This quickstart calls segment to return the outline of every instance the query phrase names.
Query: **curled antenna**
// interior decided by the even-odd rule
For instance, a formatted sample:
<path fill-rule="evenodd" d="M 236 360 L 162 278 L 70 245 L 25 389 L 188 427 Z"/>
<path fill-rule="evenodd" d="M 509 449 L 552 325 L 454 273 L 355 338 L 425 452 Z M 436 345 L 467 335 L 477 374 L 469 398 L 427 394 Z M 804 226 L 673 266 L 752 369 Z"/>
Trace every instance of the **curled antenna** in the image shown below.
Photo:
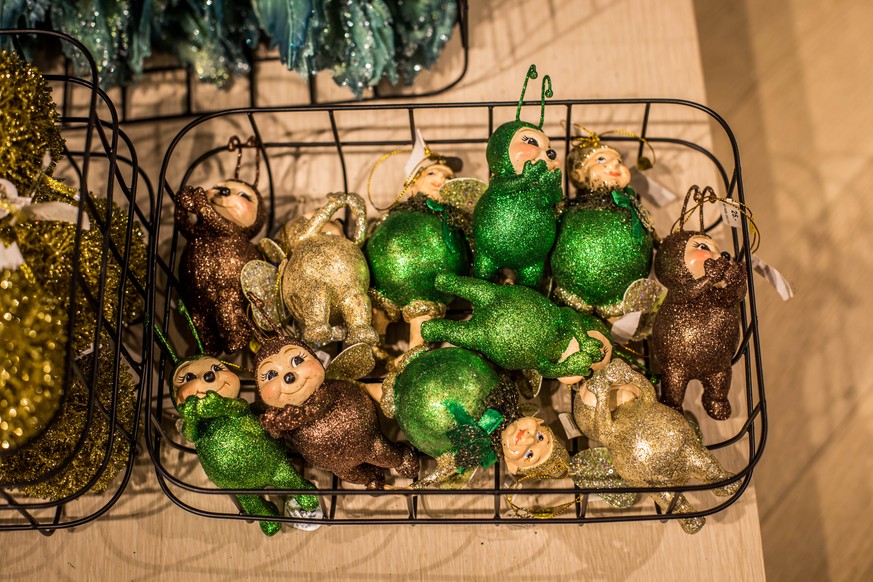
<path fill-rule="evenodd" d="M 251 185 L 256 187 L 259 181 L 260 167 L 260 160 L 261 150 L 260 145 L 253 135 L 243 143 L 238 136 L 234 135 L 229 139 L 227 147 L 228 151 L 238 151 L 237 163 L 234 173 L 234 181 L 240 181 L 239 177 L 242 161 L 243 148 L 255 148 L 256 157 L 255 180 Z"/>
<path fill-rule="evenodd" d="M 152 325 L 159 344 L 163 351 L 170 359 L 174 368 L 180 364 L 181 360 L 174 348 L 157 324 L 151 321 L 150 317 L 146 314 L 145 319 L 145 326 Z"/>
<path fill-rule="evenodd" d="M 521 94 L 518 103 L 516 117 L 516 121 L 520 121 L 521 110 L 529 78 L 530 79 L 536 79 L 538 75 L 535 64 L 531 64 L 526 74 Z"/>
<path fill-rule="evenodd" d="M 197 349 L 199 354 L 205 353 L 205 349 L 195 325 L 193 319 L 183 301 L 180 298 L 177 303 L 177 311 L 183 316 L 194 338 L 197 345 Z"/>
<path fill-rule="evenodd" d="M 538 128 L 542 129 L 544 123 L 544 119 L 545 103 L 546 98 L 551 98 L 553 95 L 551 79 L 549 75 L 545 75 L 542 82 L 541 103 L 541 113 Z"/>

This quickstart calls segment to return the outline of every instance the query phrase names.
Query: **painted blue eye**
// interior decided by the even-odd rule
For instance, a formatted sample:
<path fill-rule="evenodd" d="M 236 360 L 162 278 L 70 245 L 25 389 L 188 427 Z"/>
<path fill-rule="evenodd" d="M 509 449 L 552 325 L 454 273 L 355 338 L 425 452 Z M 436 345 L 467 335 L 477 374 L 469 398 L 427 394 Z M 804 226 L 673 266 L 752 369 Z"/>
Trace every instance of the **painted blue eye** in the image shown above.
<path fill-rule="evenodd" d="M 532 450 L 531 452 L 530 449 L 524 456 L 525 459 L 530 459 L 532 458 L 534 454 Z"/>
<path fill-rule="evenodd" d="M 196 379 L 196 375 L 192 373 L 188 372 L 183 378 L 183 383 L 186 383 L 192 381 Z"/>
<path fill-rule="evenodd" d="M 265 374 L 264 374 L 263 378 L 268 381 L 273 379 L 277 377 L 278 373 L 274 370 L 270 370 Z"/>
<path fill-rule="evenodd" d="M 543 434 L 541 433 L 537 433 L 537 440 L 541 442 L 545 440 L 545 438 Z"/>
<path fill-rule="evenodd" d="M 305 359 L 303 356 L 298 355 L 294 357 L 291 361 L 292 366 L 296 367 L 304 363 Z"/>

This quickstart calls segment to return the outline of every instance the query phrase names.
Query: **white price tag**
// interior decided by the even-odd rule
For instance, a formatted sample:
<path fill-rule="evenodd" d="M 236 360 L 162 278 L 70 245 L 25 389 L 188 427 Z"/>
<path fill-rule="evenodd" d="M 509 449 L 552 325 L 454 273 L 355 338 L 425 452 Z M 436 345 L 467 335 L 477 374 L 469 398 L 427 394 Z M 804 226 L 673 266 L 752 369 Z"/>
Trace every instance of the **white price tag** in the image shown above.
<path fill-rule="evenodd" d="M 568 413 L 560 413 L 558 417 L 564 429 L 566 435 L 568 439 L 578 438 L 584 435 L 579 429 L 572 415 Z"/>
<path fill-rule="evenodd" d="M 413 146 L 412 151 L 405 165 L 405 173 L 407 178 L 413 175 L 413 174 L 420 164 L 426 157 L 426 145 L 420 130 L 416 128 L 416 140 Z"/>
<path fill-rule="evenodd" d="M 24 264 L 24 259 L 17 244 L 13 243 L 7 247 L 0 242 L 0 269 L 16 270 L 22 265 Z"/>
<path fill-rule="evenodd" d="M 627 342 L 637 331 L 642 313 L 641 311 L 636 311 L 624 315 L 614 322 L 612 326 L 611 335 L 616 342 L 622 344 Z"/>
<path fill-rule="evenodd" d="M 631 168 L 631 178 L 630 187 L 636 191 L 643 199 L 651 201 L 656 206 L 660 208 L 668 205 L 679 198 L 676 194 L 655 180 L 650 176 L 644 174 L 635 168 Z"/>
<path fill-rule="evenodd" d="M 728 204 L 721 204 L 721 211 L 724 222 L 733 228 L 741 228 L 741 217 L 742 215 L 739 209 L 731 204 L 732 200 L 733 199 L 727 198 L 725 200 Z"/>
<path fill-rule="evenodd" d="M 752 253 L 752 264 L 753 270 L 762 276 L 772 285 L 783 300 L 784 301 L 791 299 L 794 295 L 794 291 L 791 285 L 779 271 L 762 260 L 756 255 Z"/>

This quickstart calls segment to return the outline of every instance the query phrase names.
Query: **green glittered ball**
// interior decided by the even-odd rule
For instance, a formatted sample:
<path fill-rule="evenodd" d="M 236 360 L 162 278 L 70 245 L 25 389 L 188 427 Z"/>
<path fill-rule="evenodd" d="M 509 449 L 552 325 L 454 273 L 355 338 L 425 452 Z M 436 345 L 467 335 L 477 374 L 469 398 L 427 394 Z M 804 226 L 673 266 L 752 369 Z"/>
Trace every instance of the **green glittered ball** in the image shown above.
<path fill-rule="evenodd" d="M 449 227 L 446 232 L 450 239 L 451 246 L 446 244 L 442 219 L 438 215 L 415 211 L 395 210 L 389 214 L 368 239 L 365 251 L 371 274 L 371 287 L 401 308 L 417 300 L 430 301 L 445 304 L 451 299 L 450 295 L 438 291 L 434 285 L 435 277 L 442 272 L 464 275 L 469 271 L 470 257 L 469 248 L 463 234 L 457 229 Z"/>
<path fill-rule="evenodd" d="M 626 211 L 573 207 L 563 215 L 559 229 L 556 243 L 551 256 L 551 266 L 555 285 L 576 295 L 592 306 L 604 306 L 622 301 L 626 290 L 631 283 L 648 276 L 652 261 L 652 238 L 646 231 L 640 239 L 634 238 L 630 220 Z"/>
<path fill-rule="evenodd" d="M 51 89 L 38 70 L 20 59 L 17 54 L 0 50 L 0 137 L 0 177 L 11 181 L 21 193 L 28 193 L 43 171 L 44 158 L 47 152 L 51 160 L 47 174 L 62 155 L 63 142 L 58 124 L 59 116 L 51 96 Z"/>
<path fill-rule="evenodd" d="M 436 457 L 451 450 L 452 444 L 446 432 L 456 427 L 456 422 L 446 404 L 453 401 L 462 406 L 472 418 L 478 420 L 485 410 L 485 399 L 500 383 L 500 377 L 484 358 L 470 351 L 459 348 L 443 348 L 423 353 L 412 360 L 398 376 L 394 384 L 395 418 L 412 445 L 429 456 Z"/>

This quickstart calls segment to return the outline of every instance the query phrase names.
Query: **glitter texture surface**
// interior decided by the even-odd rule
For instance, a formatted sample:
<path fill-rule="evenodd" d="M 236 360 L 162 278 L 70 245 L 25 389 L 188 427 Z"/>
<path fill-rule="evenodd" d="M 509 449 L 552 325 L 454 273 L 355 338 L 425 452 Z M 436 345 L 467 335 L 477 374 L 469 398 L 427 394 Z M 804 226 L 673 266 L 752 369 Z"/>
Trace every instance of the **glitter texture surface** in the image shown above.
<path fill-rule="evenodd" d="M 616 359 L 593 375 L 579 390 L 586 390 L 596 397 L 596 406 L 586 406 L 584 393 L 575 399 L 573 414 L 579 428 L 587 437 L 598 441 L 606 447 L 618 474 L 633 486 L 648 487 L 666 487 L 683 485 L 692 478 L 708 484 L 728 479 L 734 475 L 725 470 L 708 450 L 701 444 L 693 427 L 680 413 L 658 402 L 654 388 L 642 375 L 634 371 L 623 361 Z M 619 387 L 629 387 L 638 396 L 610 411 L 609 391 Z M 669 493 L 652 493 L 653 500 L 665 511 L 671 503 L 673 495 Z M 682 522 L 683 528 L 691 534 L 703 525 L 702 517 Z M 737 482 L 713 491 L 717 495 L 729 496 L 736 492 L 741 483 Z M 680 494 L 681 499 L 674 509 L 673 513 L 686 513 L 694 510 Z"/>
<path fill-rule="evenodd" d="M 105 491 L 130 460 L 131 443 L 118 427 L 111 436 L 108 419 L 99 409 L 99 404 L 90 403 L 97 408 L 91 416 L 90 425 L 86 427 L 90 396 L 107 410 L 113 405 L 113 358 L 110 350 L 102 349 L 97 366 L 97 378 L 93 395 L 78 379 L 73 382 L 56 418 L 40 435 L 25 447 L 3 458 L 0 464 L 0 484 L 37 481 L 33 484 L 16 487 L 23 494 L 55 501 L 61 500 L 77 493 L 87 485 L 92 478 L 96 480 L 87 492 L 98 493 Z M 115 407 L 117 424 L 129 434 L 134 430 L 137 393 L 132 377 L 123 365 L 119 370 Z M 85 378 L 89 378 L 94 365 L 93 353 L 79 359 L 78 363 Z M 46 478 L 47 473 L 69 460 L 69 464 L 54 476 Z M 82 447 L 71 460 L 70 454 L 82 439 Z M 110 435 L 113 439 L 111 451 L 109 445 Z"/>
<path fill-rule="evenodd" d="M 434 284 L 436 276 L 443 272 L 465 275 L 469 272 L 470 258 L 468 246 L 461 231 L 453 227 L 448 230 L 454 244 L 449 247 L 443 239 L 443 220 L 434 213 L 417 210 L 396 209 L 390 212 L 378 225 L 367 241 L 365 251 L 372 276 L 372 288 L 401 309 L 415 301 L 425 301 L 444 305 L 451 299 L 450 295 L 438 291 Z"/>
<path fill-rule="evenodd" d="M 253 224 L 245 229 L 218 214 L 208 200 L 205 189 L 186 186 L 176 195 L 175 226 L 189 242 L 182 254 L 179 274 L 183 296 L 207 353 L 217 355 L 223 351 L 234 352 L 246 347 L 253 332 L 253 327 L 246 314 L 247 305 L 239 280 L 241 270 L 248 261 L 260 259 L 260 253 L 250 241 L 260 230 L 266 219 L 266 211 L 260 194 L 253 188 L 257 198 L 257 215 Z M 189 219 L 189 212 L 197 216 L 196 223 Z"/>
<path fill-rule="evenodd" d="M 562 216 L 555 246 L 551 256 L 551 266 L 555 285 L 579 297 L 594 307 L 612 304 L 622 300 L 626 289 L 634 281 L 648 276 L 652 260 L 652 235 L 646 230 L 639 240 L 633 234 L 629 210 L 614 205 L 610 208 L 599 209 L 582 202 L 571 204 Z"/>
<path fill-rule="evenodd" d="M 367 293 L 370 283 L 370 276 L 365 258 L 359 245 L 363 244 L 366 220 L 365 202 L 356 194 L 333 193 L 328 196 L 328 203 L 317 211 L 307 220 L 292 221 L 283 230 L 283 245 L 289 259 L 282 273 L 281 290 L 285 305 L 297 321 L 301 323 L 304 340 L 313 344 L 323 344 L 331 341 L 333 334 L 332 326 L 344 325 L 347 331 L 345 340 L 349 343 L 363 342 L 375 346 L 379 339 L 371 324 L 371 304 Z M 352 241 L 345 237 L 323 233 L 322 229 L 334 213 L 345 205 L 352 209 L 356 226 Z"/>
<path fill-rule="evenodd" d="M 745 268 L 723 256 L 717 260 L 706 260 L 706 274 L 700 279 L 694 279 L 686 266 L 685 258 L 686 248 L 692 237 L 705 235 L 701 232 L 680 231 L 667 236 L 660 245 L 655 264 L 656 275 L 668 289 L 666 299 L 655 317 L 652 336 L 654 354 L 662 369 L 661 383 L 663 403 L 681 411 L 688 381 L 698 378 L 703 385 L 703 405 L 710 417 L 721 420 L 728 418 L 732 414 L 728 398 L 732 373 L 732 358 L 740 340 L 739 304 L 746 294 Z"/>
<path fill-rule="evenodd" d="M 195 445 L 198 457 L 206 475 L 217 487 L 235 489 L 260 489 L 270 487 L 281 489 L 315 489 L 314 485 L 297 472 L 286 455 L 280 442 L 270 438 L 250 409 L 248 401 L 238 398 L 225 398 L 214 392 L 207 392 L 204 398 L 200 399 L 193 395 L 178 407 L 183 421 L 182 432 Z M 280 514 L 275 505 L 258 495 L 237 495 L 238 500 L 248 514 L 277 518 Z M 318 506 L 318 498 L 313 495 L 298 495 L 293 498 L 305 509 L 310 510 Z M 280 523 L 263 521 L 260 528 L 269 536 L 280 529 Z"/>
<path fill-rule="evenodd" d="M 41 431 L 54 416 L 60 406 L 63 393 L 66 315 L 59 307 L 58 303 L 25 277 L 23 270 L 0 270 L 0 455 L 13 451 L 26 443 Z"/>
<path fill-rule="evenodd" d="M 570 459 L 569 473 L 577 487 L 584 488 L 611 489 L 629 487 L 629 483 L 622 478 L 615 469 L 609 451 L 604 447 L 598 447 L 581 451 Z M 614 507 L 625 508 L 632 506 L 638 497 L 636 493 L 600 493 L 599 496 L 605 501 Z"/>
<path fill-rule="evenodd" d="M 473 315 L 469 321 L 432 320 L 422 324 L 422 337 L 429 342 L 448 342 L 457 346 L 478 351 L 506 370 L 521 370 L 534 369 L 547 378 L 582 375 L 588 375 L 591 363 L 599 361 L 601 342 L 587 336 L 588 331 L 596 330 L 609 337 L 607 328 L 596 318 L 579 313 L 569 308 L 556 306 L 538 292 L 519 285 L 503 286 L 473 278 L 443 274 L 437 277 L 437 289 L 469 300 L 473 305 Z M 574 337 L 578 342 L 581 350 L 562 360 L 562 356 Z"/>
<path fill-rule="evenodd" d="M 473 420 L 478 421 L 488 406 L 499 406 L 496 402 L 489 402 L 489 395 L 502 384 L 500 376 L 483 358 L 472 352 L 458 348 L 443 348 L 420 353 L 409 361 L 400 373 L 386 382 L 386 387 L 393 385 L 394 417 L 409 440 L 417 449 L 434 458 L 452 450 L 452 443 L 447 433 L 456 427 L 456 422 L 448 407 L 449 402 L 459 405 Z"/>

